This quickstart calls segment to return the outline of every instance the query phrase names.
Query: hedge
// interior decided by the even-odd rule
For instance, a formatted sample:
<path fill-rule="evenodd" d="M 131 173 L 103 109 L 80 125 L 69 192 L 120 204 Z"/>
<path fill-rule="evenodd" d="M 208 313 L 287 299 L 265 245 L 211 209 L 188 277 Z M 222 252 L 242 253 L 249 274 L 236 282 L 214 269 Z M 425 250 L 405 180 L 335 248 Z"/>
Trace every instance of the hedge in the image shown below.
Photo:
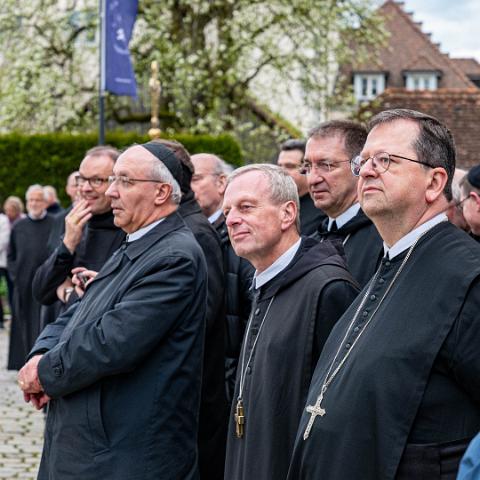
<path fill-rule="evenodd" d="M 37 183 L 44 185 L 53 185 L 57 189 L 61 202 L 66 206 L 69 202 L 64 190 L 66 179 L 71 172 L 77 170 L 86 151 L 97 144 L 97 134 L 42 134 L 29 136 L 15 133 L 0 136 L 0 203 L 9 195 L 16 195 L 23 199 L 25 192 L 29 185 Z M 182 143 L 191 154 L 205 152 L 217 154 L 230 164 L 238 166 L 243 165 L 241 148 L 234 138 L 227 134 L 217 136 L 201 135 L 178 134 L 168 138 L 172 138 Z M 113 132 L 106 135 L 106 143 L 121 149 L 135 143 L 142 143 L 148 141 L 148 137 L 133 133 Z"/>

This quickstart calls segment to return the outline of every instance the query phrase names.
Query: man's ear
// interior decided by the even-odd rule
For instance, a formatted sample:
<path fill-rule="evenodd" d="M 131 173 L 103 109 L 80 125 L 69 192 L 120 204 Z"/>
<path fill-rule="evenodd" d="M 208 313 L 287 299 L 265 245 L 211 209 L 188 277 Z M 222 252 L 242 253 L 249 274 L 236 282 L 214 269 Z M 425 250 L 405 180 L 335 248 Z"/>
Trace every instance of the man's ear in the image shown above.
<path fill-rule="evenodd" d="M 227 176 L 224 174 L 219 174 L 217 178 L 217 183 L 218 191 L 221 196 L 223 196 L 226 189 L 227 181 Z"/>
<path fill-rule="evenodd" d="M 158 206 L 163 204 L 170 199 L 172 192 L 172 187 L 170 184 L 166 183 L 160 183 L 156 184 L 154 204 Z"/>
<path fill-rule="evenodd" d="M 431 168 L 427 177 L 427 183 L 425 195 L 427 203 L 432 203 L 438 199 L 443 193 L 446 184 L 448 180 L 448 175 L 445 169 L 441 167 Z"/>
<path fill-rule="evenodd" d="M 294 201 L 288 201 L 281 205 L 280 210 L 282 226 L 282 230 L 287 230 L 291 225 L 295 223 L 298 212 L 297 206 Z"/>
<path fill-rule="evenodd" d="M 480 195 L 476 192 L 472 191 L 471 193 L 470 191 L 470 195 L 473 199 L 475 203 L 477 212 L 480 212 Z"/>

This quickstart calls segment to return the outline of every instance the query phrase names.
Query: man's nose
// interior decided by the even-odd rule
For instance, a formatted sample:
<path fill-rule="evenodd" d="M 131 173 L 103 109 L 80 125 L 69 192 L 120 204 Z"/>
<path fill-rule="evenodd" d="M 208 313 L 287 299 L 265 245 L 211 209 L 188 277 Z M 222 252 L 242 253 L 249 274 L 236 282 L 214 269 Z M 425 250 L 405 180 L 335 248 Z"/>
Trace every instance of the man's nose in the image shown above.
<path fill-rule="evenodd" d="M 111 183 L 105 192 L 105 196 L 113 198 L 118 196 L 118 190 L 116 189 L 115 182 L 114 182 L 112 183 Z"/>
<path fill-rule="evenodd" d="M 237 212 L 233 210 L 229 210 L 231 211 L 226 215 L 226 224 L 229 228 L 230 227 L 241 222 L 241 219 Z"/>
<path fill-rule="evenodd" d="M 369 158 L 362 166 L 360 170 L 360 176 L 364 178 L 367 177 L 374 176 L 378 176 L 378 172 L 377 171 L 374 167 L 374 162 L 373 158 Z"/>

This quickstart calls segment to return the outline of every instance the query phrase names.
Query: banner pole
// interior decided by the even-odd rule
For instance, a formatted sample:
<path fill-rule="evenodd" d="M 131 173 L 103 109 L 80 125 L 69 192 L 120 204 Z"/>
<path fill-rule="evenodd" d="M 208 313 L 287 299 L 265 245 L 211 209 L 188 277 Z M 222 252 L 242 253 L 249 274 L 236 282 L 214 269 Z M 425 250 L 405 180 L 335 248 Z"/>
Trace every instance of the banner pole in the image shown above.
<path fill-rule="evenodd" d="M 105 24 L 106 16 L 105 6 L 106 0 L 99 0 L 100 31 L 99 66 L 100 64 L 99 87 L 99 132 L 98 145 L 105 145 L 105 107 L 104 103 L 105 91 L 105 72 L 106 34 L 106 28 Z"/>

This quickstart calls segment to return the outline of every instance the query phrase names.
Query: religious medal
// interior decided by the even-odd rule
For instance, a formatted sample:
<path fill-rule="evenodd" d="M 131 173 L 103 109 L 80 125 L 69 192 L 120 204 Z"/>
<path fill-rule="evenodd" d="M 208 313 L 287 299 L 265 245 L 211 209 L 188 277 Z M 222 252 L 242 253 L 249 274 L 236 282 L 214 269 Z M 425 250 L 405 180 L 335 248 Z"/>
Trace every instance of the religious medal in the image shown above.
<path fill-rule="evenodd" d="M 245 416 L 244 415 L 243 402 L 240 398 L 237 402 L 234 416 L 235 420 L 236 428 L 236 434 L 237 438 L 242 438 L 244 433 Z"/>

